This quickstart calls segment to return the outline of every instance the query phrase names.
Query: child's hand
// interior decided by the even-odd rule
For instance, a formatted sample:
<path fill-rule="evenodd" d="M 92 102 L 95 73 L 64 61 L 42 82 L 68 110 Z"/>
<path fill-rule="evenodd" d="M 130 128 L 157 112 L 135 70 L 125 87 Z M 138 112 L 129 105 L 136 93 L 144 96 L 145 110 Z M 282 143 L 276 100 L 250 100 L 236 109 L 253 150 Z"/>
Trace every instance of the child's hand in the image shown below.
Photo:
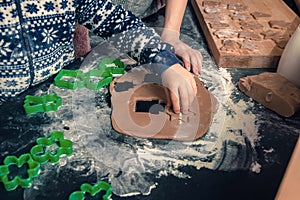
<path fill-rule="evenodd" d="M 163 85 L 169 89 L 169 91 L 171 103 L 173 107 L 173 111 L 176 113 L 180 113 L 180 111 L 184 114 L 188 112 L 189 107 L 193 101 L 197 93 L 197 88 L 193 75 L 182 67 L 180 64 L 175 64 L 166 70 L 162 75 L 162 81 Z M 180 108 L 181 105 L 181 110 Z"/>
<path fill-rule="evenodd" d="M 192 48 L 188 45 L 180 40 L 179 37 L 179 33 L 175 31 L 168 29 L 164 29 L 161 38 L 164 42 L 171 44 L 174 48 L 175 50 L 175 54 L 182 59 L 184 63 L 184 67 L 189 71 L 193 72 L 196 76 L 200 73 L 202 66 L 203 57 L 200 51 Z"/>

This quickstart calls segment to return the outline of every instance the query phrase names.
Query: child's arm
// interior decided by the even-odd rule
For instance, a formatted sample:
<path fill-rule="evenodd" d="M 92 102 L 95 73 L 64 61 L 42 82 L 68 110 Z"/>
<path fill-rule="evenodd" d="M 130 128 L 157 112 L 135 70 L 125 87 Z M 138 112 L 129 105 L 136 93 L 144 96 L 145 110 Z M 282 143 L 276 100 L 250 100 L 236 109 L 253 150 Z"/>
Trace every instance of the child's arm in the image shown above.
<path fill-rule="evenodd" d="M 96 34 L 105 38 L 118 49 L 123 52 L 127 52 L 132 57 L 140 64 L 149 63 L 156 63 L 160 68 L 158 71 L 162 78 L 163 84 L 171 90 L 170 96 L 174 110 L 177 114 L 180 110 L 180 104 L 182 107 L 182 111 L 186 113 L 191 100 L 193 100 L 195 95 L 194 89 L 195 83 L 192 74 L 189 73 L 180 66 L 180 60 L 175 56 L 173 47 L 166 43 L 162 43 L 159 36 L 155 32 L 154 30 L 147 27 L 137 18 L 130 12 L 126 11 L 120 6 L 116 6 L 105 0 L 101 1 L 80 1 L 77 11 L 78 22 L 84 25 L 90 29 Z"/>

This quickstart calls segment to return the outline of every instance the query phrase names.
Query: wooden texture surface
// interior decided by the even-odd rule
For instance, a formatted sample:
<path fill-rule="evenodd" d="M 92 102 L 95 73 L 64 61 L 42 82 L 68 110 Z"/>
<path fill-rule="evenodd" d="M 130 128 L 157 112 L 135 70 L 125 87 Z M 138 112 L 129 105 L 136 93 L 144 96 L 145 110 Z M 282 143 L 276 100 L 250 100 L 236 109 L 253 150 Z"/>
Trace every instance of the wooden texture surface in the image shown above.
<path fill-rule="evenodd" d="M 296 145 L 293 153 L 286 171 L 282 181 L 276 197 L 276 200 L 298 200 L 300 197 L 300 188 L 299 190 L 300 184 L 300 172 L 299 168 L 300 164 L 300 140 L 298 137 L 298 141 Z"/>
<path fill-rule="evenodd" d="M 272 68 L 277 67 L 280 57 L 286 44 L 296 28 L 300 23 L 300 18 L 281 0 L 224 0 L 214 1 L 192 0 L 192 4 L 211 51 L 218 66 L 229 68 Z"/>

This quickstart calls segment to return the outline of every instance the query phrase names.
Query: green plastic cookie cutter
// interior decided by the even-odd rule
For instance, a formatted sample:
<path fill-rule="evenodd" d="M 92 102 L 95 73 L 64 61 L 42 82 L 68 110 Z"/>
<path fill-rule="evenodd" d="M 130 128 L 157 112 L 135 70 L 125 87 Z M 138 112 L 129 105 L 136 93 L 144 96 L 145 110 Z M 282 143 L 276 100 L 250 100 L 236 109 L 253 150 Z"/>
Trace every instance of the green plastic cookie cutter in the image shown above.
<path fill-rule="evenodd" d="M 115 57 L 108 57 L 110 58 L 105 58 L 101 60 L 98 66 L 99 69 L 108 68 L 106 67 L 120 68 L 124 68 L 125 66 L 123 62 L 119 59 Z"/>
<path fill-rule="evenodd" d="M 102 197 L 103 200 L 108 200 L 112 194 L 112 189 L 110 184 L 104 181 L 99 181 L 98 183 L 93 186 L 87 183 L 82 184 L 80 188 L 80 191 L 76 191 L 72 193 L 69 197 L 69 200 L 84 200 L 85 198 L 85 194 L 88 193 L 92 196 L 94 196 L 102 191 L 106 192 L 105 193 Z"/>
<path fill-rule="evenodd" d="M 88 73 L 88 81 L 85 82 L 86 89 L 87 88 L 91 90 L 98 90 L 104 86 L 109 84 L 113 79 L 109 72 L 105 71 L 97 70 L 90 70 Z M 92 79 L 94 78 L 99 80 L 95 82 Z"/>
<path fill-rule="evenodd" d="M 27 153 L 28 154 L 23 154 L 18 158 L 15 156 L 7 156 L 3 162 L 5 164 L 0 166 L 0 181 L 3 182 L 4 186 L 7 191 L 11 191 L 15 189 L 19 186 L 23 188 L 28 188 L 30 187 L 32 183 L 32 179 L 38 176 L 40 171 L 40 164 L 32 159 L 31 155 Z M 27 177 L 25 178 L 20 178 L 22 177 L 17 175 L 12 178 L 9 177 L 11 173 L 10 170 L 10 166 L 16 165 L 19 169 L 20 168 L 27 163 L 28 168 L 27 171 Z"/>
<path fill-rule="evenodd" d="M 105 58 L 101 60 L 98 66 L 98 70 L 102 71 L 106 71 L 106 72 L 110 73 L 110 75 L 114 77 L 115 76 L 119 76 L 123 74 L 124 74 L 125 68 L 125 66 L 123 62 L 119 59 L 114 57 L 109 57 L 111 58 Z"/>
<path fill-rule="evenodd" d="M 29 114 L 41 112 L 57 111 L 60 106 L 62 105 L 62 98 L 56 94 L 54 93 L 50 94 L 48 94 L 40 96 L 35 96 L 27 95 L 25 98 L 24 104 L 23 106 L 24 108 L 26 113 Z"/>
<path fill-rule="evenodd" d="M 84 73 L 82 71 L 78 70 L 70 70 L 62 69 L 54 79 L 54 85 L 58 87 L 65 88 L 69 89 L 74 90 L 78 88 L 82 88 L 84 87 L 84 83 L 86 79 L 86 77 Z"/>
<path fill-rule="evenodd" d="M 50 137 L 46 138 L 47 137 L 42 137 L 37 139 L 37 145 L 33 146 L 30 151 L 32 158 L 36 161 L 40 163 L 44 163 L 48 161 L 52 163 L 54 163 L 58 162 L 60 157 L 64 154 L 69 156 L 70 155 L 71 155 L 73 151 L 72 146 L 72 141 L 64 139 L 64 135 L 63 132 L 57 131 L 53 131 L 55 132 L 52 132 Z"/>
<path fill-rule="evenodd" d="M 85 87 L 91 90 L 98 90 L 104 86 L 109 84 L 114 79 L 112 78 L 124 74 L 125 69 L 124 68 L 124 63 L 120 61 L 121 60 L 116 58 L 112 57 L 110 58 L 106 58 L 102 59 L 98 66 L 97 70 L 91 70 L 86 73 L 80 70 L 68 70 L 62 69 L 59 73 L 54 79 L 54 85 L 58 87 L 65 88 L 73 90 Z"/>

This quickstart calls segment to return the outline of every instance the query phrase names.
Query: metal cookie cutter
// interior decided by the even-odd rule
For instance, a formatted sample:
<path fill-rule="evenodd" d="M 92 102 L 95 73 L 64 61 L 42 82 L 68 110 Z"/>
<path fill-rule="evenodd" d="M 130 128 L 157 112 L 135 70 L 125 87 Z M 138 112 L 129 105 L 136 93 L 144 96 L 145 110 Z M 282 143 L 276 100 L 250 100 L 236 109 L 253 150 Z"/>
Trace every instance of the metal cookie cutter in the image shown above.
<path fill-rule="evenodd" d="M 33 178 L 38 176 L 40 169 L 40 164 L 32 159 L 31 155 L 27 153 L 28 154 L 23 154 L 18 158 L 15 156 L 7 156 L 4 160 L 4 165 L 0 165 L 0 181 L 3 182 L 4 186 L 7 191 L 11 191 L 15 189 L 19 186 L 23 188 L 27 188 L 31 186 Z M 15 165 L 19 168 L 20 168 L 25 165 L 27 165 L 27 174 L 25 178 L 22 177 L 24 176 L 18 176 L 20 175 L 13 176 L 10 171 L 10 166 L 12 166 Z"/>
<path fill-rule="evenodd" d="M 82 71 L 78 70 L 68 70 L 62 69 L 54 79 L 54 85 L 58 87 L 65 88 L 69 89 L 74 90 L 78 88 L 82 88 L 84 87 L 84 83 L 87 77 L 86 76 Z"/>
<path fill-rule="evenodd" d="M 69 140 L 64 139 L 64 135 L 63 132 L 58 131 L 54 131 L 49 138 L 43 137 L 37 139 L 37 145 L 33 146 L 30 151 L 32 158 L 36 161 L 40 163 L 44 163 L 48 161 L 52 162 L 50 163 L 55 163 L 59 161 L 60 156 L 64 154 L 69 156 L 70 155 L 71 155 L 73 151 L 72 146 L 72 142 Z"/>
<path fill-rule="evenodd" d="M 57 111 L 58 109 L 62 104 L 62 98 L 56 94 L 54 93 L 52 94 L 48 94 L 41 96 L 35 96 L 27 95 L 25 98 L 24 104 L 23 106 L 24 108 L 26 113 L 29 114 L 41 112 Z"/>
<path fill-rule="evenodd" d="M 93 186 L 87 183 L 82 184 L 80 188 L 80 191 L 76 191 L 72 193 L 69 197 L 69 200 L 84 200 L 85 198 L 85 193 L 89 193 L 92 196 L 94 196 L 102 191 L 105 191 L 105 193 L 102 197 L 103 200 L 108 200 L 110 197 L 112 193 L 112 189 L 110 184 L 104 181 L 99 181 L 98 183 Z"/>

